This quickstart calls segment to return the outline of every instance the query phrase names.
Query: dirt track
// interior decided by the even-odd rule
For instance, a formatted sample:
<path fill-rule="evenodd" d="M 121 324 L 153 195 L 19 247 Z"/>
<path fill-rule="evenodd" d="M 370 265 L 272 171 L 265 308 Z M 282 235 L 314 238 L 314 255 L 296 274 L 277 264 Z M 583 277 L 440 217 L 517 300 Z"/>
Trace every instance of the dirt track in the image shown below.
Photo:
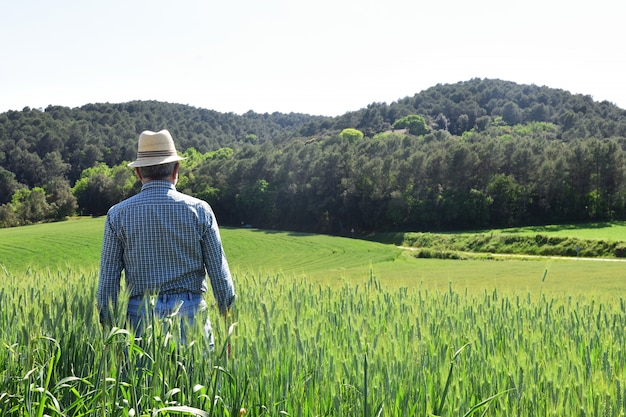
<path fill-rule="evenodd" d="M 518 258 L 537 259 L 555 259 L 559 260 L 582 261 L 593 261 L 616 262 L 626 262 L 626 259 L 610 258 L 601 258 L 579 257 L 551 256 L 527 255 L 505 254 L 491 254 L 492 256 L 497 257 L 504 257 Z"/>

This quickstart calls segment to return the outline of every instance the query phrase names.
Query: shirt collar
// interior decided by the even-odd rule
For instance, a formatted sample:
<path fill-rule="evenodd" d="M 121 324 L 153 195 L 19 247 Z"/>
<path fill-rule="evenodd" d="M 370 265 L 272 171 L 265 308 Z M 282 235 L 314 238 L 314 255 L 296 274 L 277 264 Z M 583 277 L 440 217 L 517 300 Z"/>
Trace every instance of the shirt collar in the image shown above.
<path fill-rule="evenodd" d="M 141 190 L 142 191 L 150 189 L 167 189 L 176 190 L 175 186 L 171 182 L 164 180 L 152 180 L 147 182 L 142 185 Z"/>

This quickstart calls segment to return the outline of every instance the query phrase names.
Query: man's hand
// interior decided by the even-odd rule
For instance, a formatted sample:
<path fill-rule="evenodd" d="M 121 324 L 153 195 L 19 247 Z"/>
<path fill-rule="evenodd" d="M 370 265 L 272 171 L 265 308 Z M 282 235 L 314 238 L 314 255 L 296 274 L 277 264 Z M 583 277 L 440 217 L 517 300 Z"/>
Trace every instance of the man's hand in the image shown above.
<path fill-rule="evenodd" d="M 229 329 L 228 321 L 228 317 L 230 312 L 228 309 L 224 311 L 223 315 L 227 337 L 227 359 L 231 359 L 231 346 L 230 335 L 228 335 Z"/>

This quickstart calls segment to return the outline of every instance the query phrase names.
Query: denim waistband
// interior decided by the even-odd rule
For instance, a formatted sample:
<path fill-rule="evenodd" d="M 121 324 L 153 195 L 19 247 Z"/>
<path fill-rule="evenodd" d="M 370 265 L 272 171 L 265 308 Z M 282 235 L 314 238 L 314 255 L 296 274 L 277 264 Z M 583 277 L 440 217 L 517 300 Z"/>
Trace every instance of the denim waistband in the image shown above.
<path fill-rule="evenodd" d="M 161 294 L 157 296 L 142 296 L 130 298 L 128 302 L 127 311 L 128 315 L 142 314 L 153 309 L 159 315 L 168 315 L 175 311 L 182 316 L 195 314 L 196 312 L 205 310 L 207 306 L 202 293 L 184 292 L 183 293 L 167 294 Z"/>
<path fill-rule="evenodd" d="M 198 293 L 187 291 L 182 292 L 172 293 L 163 293 L 148 295 L 139 295 L 130 297 L 129 299 L 134 301 L 141 300 L 145 298 L 149 298 L 156 297 L 157 300 L 166 303 L 173 300 L 187 300 L 191 301 L 202 297 L 204 293 Z"/>

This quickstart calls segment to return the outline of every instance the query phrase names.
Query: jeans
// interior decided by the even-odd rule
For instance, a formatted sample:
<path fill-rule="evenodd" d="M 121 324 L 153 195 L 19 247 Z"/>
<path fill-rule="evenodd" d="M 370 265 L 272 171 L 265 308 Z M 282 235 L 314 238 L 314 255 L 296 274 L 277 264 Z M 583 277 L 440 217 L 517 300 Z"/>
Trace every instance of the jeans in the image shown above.
<path fill-rule="evenodd" d="M 127 310 L 127 319 L 136 336 L 141 337 L 147 326 L 152 324 L 152 316 L 155 321 L 164 322 L 164 319 L 170 319 L 177 322 L 180 333 L 177 335 L 181 344 L 186 344 L 186 330 L 195 328 L 197 322 L 202 322 L 203 335 L 209 342 L 210 351 L 214 350 L 214 340 L 206 302 L 202 294 L 187 292 L 172 294 L 163 294 L 152 296 L 136 296 L 129 299 Z"/>

